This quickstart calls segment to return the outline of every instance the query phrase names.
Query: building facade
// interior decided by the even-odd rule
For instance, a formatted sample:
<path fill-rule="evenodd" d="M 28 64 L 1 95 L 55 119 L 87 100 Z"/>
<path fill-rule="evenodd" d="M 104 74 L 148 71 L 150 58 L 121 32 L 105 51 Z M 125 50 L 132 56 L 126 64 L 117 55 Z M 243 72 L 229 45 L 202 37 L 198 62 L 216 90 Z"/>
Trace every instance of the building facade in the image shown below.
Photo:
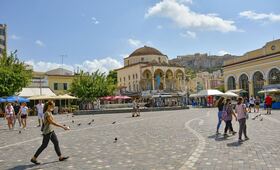
<path fill-rule="evenodd" d="M 3 24 L 0 24 L 0 58 L 2 55 L 3 51 L 7 49 L 7 25 Z"/>
<path fill-rule="evenodd" d="M 213 73 L 205 72 L 201 72 L 197 73 L 195 78 L 191 79 L 187 82 L 188 91 L 191 93 L 197 93 L 202 90 L 213 89 L 217 89 L 222 88 L 220 87 L 224 85 L 223 75 L 221 71 L 222 70 L 217 70 L 219 71 L 214 71 Z"/>
<path fill-rule="evenodd" d="M 254 96 L 260 96 L 259 91 L 263 89 L 264 86 L 269 85 L 276 84 L 280 84 L 280 39 L 268 42 L 262 48 L 251 51 L 246 53 L 241 57 L 240 57 L 226 61 L 225 60 L 223 68 L 224 72 L 225 90 L 243 89 L 243 90 L 247 91 L 249 96 L 253 95 Z"/>
<path fill-rule="evenodd" d="M 175 91 L 185 91 L 186 83 L 185 78 L 186 80 L 185 74 L 184 67 L 169 63 L 168 57 L 155 48 L 144 46 L 144 47 L 137 49 L 126 58 L 124 60 L 124 67 L 117 69 L 118 81 L 118 86 L 125 91 L 130 92 L 140 92 L 150 90 L 164 91 L 168 92 Z"/>
<path fill-rule="evenodd" d="M 33 72 L 33 74 L 30 86 L 28 87 L 35 88 L 50 88 L 54 93 L 58 95 L 67 93 L 70 87 L 72 82 L 73 82 L 74 76 L 73 72 L 65 69 L 59 68 L 57 69 L 52 70 L 45 72 Z"/>

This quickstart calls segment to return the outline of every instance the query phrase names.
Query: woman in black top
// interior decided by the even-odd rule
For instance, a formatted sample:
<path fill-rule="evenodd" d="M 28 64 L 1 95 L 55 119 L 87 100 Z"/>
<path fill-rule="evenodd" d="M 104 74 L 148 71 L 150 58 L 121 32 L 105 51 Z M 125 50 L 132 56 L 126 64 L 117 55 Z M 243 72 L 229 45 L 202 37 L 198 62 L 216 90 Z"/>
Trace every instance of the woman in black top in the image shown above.
<path fill-rule="evenodd" d="M 218 122 L 217 127 L 216 134 L 219 134 L 219 129 L 222 122 L 222 113 L 224 106 L 224 97 L 221 97 L 218 101 L 217 105 L 218 109 Z"/>

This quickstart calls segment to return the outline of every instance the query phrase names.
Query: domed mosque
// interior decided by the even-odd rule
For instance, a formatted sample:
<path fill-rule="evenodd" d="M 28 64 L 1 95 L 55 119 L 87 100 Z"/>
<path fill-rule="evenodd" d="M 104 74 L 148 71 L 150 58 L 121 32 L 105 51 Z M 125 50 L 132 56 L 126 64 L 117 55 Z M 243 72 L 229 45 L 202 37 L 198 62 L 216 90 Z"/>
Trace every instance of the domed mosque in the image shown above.
<path fill-rule="evenodd" d="M 118 86 L 121 90 L 121 93 L 136 93 L 140 94 L 146 92 L 158 93 L 184 92 L 185 90 L 186 84 L 185 80 L 184 67 L 175 64 L 169 63 L 168 57 L 155 48 L 145 46 L 137 49 L 133 52 L 126 58 L 124 58 L 124 67 L 117 69 L 118 81 Z"/>

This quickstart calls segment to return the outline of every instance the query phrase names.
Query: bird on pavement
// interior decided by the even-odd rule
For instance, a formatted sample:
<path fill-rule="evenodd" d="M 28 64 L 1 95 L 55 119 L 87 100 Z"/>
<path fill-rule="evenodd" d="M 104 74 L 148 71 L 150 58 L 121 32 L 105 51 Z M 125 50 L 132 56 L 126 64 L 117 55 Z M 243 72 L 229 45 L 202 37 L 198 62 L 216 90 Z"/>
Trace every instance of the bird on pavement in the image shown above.
<path fill-rule="evenodd" d="M 117 138 L 116 136 L 115 139 L 114 143 L 116 143 L 118 139 Z"/>
<path fill-rule="evenodd" d="M 89 122 L 88 125 L 91 125 L 92 122 Z"/>
<path fill-rule="evenodd" d="M 80 126 L 82 124 L 80 123 L 76 125 Z"/>
<path fill-rule="evenodd" d="M 72 120 L 72 123 L 74 123 L 74 120 Z"/>
<path fill-rule="evenodd" d="M 94 122 L 94 120 L 93 118 L 91 122 Z"/>
<path fill-rule="evenodd" d="M 113 122 L 111 123 L 114 124 L 117 122 L 115 121 Z"/>

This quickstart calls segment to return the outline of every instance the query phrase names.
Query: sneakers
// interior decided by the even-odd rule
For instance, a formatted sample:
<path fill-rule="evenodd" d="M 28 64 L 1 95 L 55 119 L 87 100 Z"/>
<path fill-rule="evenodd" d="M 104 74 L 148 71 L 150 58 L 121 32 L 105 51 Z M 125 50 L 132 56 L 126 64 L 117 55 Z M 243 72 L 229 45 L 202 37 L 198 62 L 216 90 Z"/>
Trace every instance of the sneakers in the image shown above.
<path fill-rule="evenodd" d="M 40 165 L 41 163 L 36 160 L 32 159 L 30 161 L 36 165 Z"/>
<path fill-rule="evenodd" d="M 68 156 L 60 158 L 59 157 L 59 161 L 64 161 L 68 159 L 70 157 Z"/>
<path fill-rule="evenodd" d="M 247 137 L 245 137 L 245 140 L 249 140 L 249 138 Z"/>
<path fill-rule="evenodd" d="M 228 134 L 225 133 L 225 134 L 222 135 L 226 138 L 227 136 L 228 138 Z"/>
<path fill-rule="evenodd" d="M 241 143 L 244 141 L 242 139 L 238 139 L 238 142 Z"/>
<path fill-rule="evenodd" d="M 229 132 L 233 135 L 234 135 L 238 132 L 233 131 Z"/>

